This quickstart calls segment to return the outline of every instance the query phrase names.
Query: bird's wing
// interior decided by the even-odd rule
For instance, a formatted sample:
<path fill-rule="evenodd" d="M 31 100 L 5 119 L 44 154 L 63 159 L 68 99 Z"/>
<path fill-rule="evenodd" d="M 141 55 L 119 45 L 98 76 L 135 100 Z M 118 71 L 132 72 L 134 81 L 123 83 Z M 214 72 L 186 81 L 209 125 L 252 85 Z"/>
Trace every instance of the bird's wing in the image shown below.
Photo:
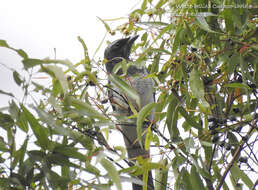
<path fill-rule="evenodd" d="M 134 160 L 136 157 L 141 156 L 145 158 L 149 157 L 149 151 L 148 151 L 141 147 L 137 140 L 136 119 L 128 119 L 127 115 L 128 116 L 132 115 L 128 101 L 132 102 L 132 105 L 136 107 L 135 101 L 130 99 L 131 98 L 125 95 L 121 90 L 111 83 L 110 84 L 112 89 L 109 90 L 109 95 L 110 101 L 115 112 L 119 116 L 124 119 L 118 120 L 118 121 L 122 130 L 127 151 L 129 158 Z M 145 78 L 148 74 L 145 69 L 136 75 L 128 76 L 125 81 L 133 88 L 135 89 L 140 97 L 141 105 L 140 109 L 149 103 L 154 102 L 154 98 L 153 93 L 154 82 L 152 78 Z M 151 170 L 148 175 L 148 190 L 153 190 L 153 182 Z M 142 186 L 133 183 L 133 189 L 135 190 L 142 189 Z M 153 118 L 153 112 L 147 117 L 151 121 Z M 145 139 L 145 135 L 143 135 L 142 139 L 142 143 L 144 146 Z M 149 126 L 147 125 L 143 125 L 143 131 Z"/>

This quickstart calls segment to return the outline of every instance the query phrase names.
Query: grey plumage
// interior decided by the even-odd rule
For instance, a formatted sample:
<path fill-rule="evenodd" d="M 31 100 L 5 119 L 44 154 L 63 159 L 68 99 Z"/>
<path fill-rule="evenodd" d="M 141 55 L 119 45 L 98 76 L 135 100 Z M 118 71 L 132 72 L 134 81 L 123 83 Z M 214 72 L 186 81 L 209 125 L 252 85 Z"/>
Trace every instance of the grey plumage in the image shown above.
<path fill-rule="evenodd" d="M 154 102 L 153 91 L 154 81 L 150 78 L 143 78 L 149 75 L 145 67 L 139 67 L 132 65 L 127 68 L 127 75 L 125 80 L 131 87 L 135 89 L 138 94 L 140 98 L 140 109 L 136 104 L 133 100 L 132 100 L 118 88 L 109 81 L 110 88 L 108 92 L 110 102 L 114 111 L 117 115 L 118 121 L 121 127 L 123 133 L 125 144 L 127 149 L 128 157 L 131 159 L 141 156 L 145 158 L 149 156 L 149 151 L 142 149 L 137 141 L 136 123 L 136 119 L 129 119 L 126 117 L 132 115 L 132 112 L 128 103 L 130 101 L 134 107 L 140 111 L 141 108 L 150 103 Z M 105 51 L 104 56 L 107 61 L 106 66 L 107 73 L 111 73 L 116 64 L 124 60 L 129 63 L 129 57 L 132 45 L 139 36 L 132 36 L 132 37 L 120 39 L 113 42 L 107 47 Z M 153 181 L 151 172 L 149 172 L 148 179 L 148 190 L 153 190 Z M 133 183 L 133 190 L 141 190 L 142 186 Z M 153 118 L 153 112 L 147 117 L 151 121 Z M 117 73 L 119 76 L 123 73 L 121 69 Z M 143 126 L 143 131 L 149 126 L 145 124 Z M 142 143 L 144 146 L 145 134 L 142 139 Z"/>

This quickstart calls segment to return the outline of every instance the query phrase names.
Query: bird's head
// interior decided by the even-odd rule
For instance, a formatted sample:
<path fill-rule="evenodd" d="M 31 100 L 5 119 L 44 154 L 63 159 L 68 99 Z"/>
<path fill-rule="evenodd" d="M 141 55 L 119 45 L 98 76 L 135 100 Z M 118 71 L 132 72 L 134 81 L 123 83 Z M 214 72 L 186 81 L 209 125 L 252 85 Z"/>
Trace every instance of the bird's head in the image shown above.
<path fill-rule="evenodd" d="M 109 61 L 106 63 L 106 67 L 107 71 L 111 73 L 115 64 L 120 62 L 124 59 L 128 61 L 131 50 L 131 48 L 133 44 L 138 37 L 138 35 L 136 35 L 131 37 L 119 39 L 109 44 L 104 53 L 104 58 Z"/>

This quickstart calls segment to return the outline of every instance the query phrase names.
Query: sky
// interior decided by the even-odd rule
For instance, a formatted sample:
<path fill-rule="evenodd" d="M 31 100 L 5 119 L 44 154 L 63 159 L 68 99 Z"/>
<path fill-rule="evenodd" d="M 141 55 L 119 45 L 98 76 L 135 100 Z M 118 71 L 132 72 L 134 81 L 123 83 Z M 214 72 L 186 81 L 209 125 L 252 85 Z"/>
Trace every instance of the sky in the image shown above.
<path fill-rule="evenodd" d="M 79 35 L 84 40 L 88 47 L 90 56 L 93 54 L 107 32 L 103 24 L 98 18 L 105 19 L 110 19 L 123 17 L 127 17 L 130 11 L 141 4 L 141 0 L 129 0 L 125 1 L 117 0 L 96 0 L 92 1 L 84 0 L 77 0 L 73 1 L 69 0 L 9 0 L 7 1 L 1 1 L 0 12 L 0 39 L 6 40 L 9 45 L 17 49 L 23 49 L 32 58 L 45 58 L 47 57 L 54 58 L 56 48 L 56 59 L 68 59 L 75 63 L 83 59 L 83 49 L 77 38 Z M 3 64 L 9 67 L 17 70 L 22 69 L 22 65 L 20 57 L 15 53 L 10 50 L 0 47 L 0 89 L 13 93 L 18 96 L 22 94 L 19 90 L 18 86 L 13 82 L 12 74 Z M 8 105 L 9 97 L 4 95 L 0 94 L 0 108 Z M 106 39 L 111 41 L 122 36 L 114 35 L 116 36 L 107 35 Z M 103 54 L 103 47 L 96 56 L 102 58 Z"/>
<path fill-rule="evenodd" d="M 74 63 L 78 62 L 84 58 L 82 46 L 77 39 L 78 35 L 84 40 L 87 45 L 89 51 L 89 55 L 92 56 L 106 34 L 106 30 L 103 24 L 98 18 L 105 19 L 111 19 L 123 17 L 127 17 L 133 9 L 141 4 L 141 0 L 129 0 L 125 1 L 117 0 L 73 0 L 10 0 L 6 1 L 2 0 L 0 8 L 0 40 L 5 40 L 12 47 L 18 49 L 22 49 L 28 54 L 30 58 L 37 58 L 42 59 L 47 57 L 54 58 L 55 54 L 54 49 L 56 49 L 56 59 L 68 59 Z M 23 94 L 20 88 L 14 83 L 11 71 L 5 67 L 14 69 L 20 72 L 23 67 L 20 57 L 14 52 L 5 48 L 0 47 L 0 89 L 14 94 L 21 99 Z M 9 97 L 0 93 L 0 112 L 3 108 L 8 105 Z M 114 36 L 107 35 L 106 40 L 112 40 L 122 37 L 118 34 Z M 102 58 L 105 45 L 99 52 L 96 56 Z M 22 137 L 17 137 L 22 141 Z M 123 141 L 121 137 L 119 142 Z M 129 184 L 122 184 L 127 186 Z"/>
<path fill-rule="evenodd" d="M 90 56 L 92 56 L 105 35 L 106 30 L 103 24 L 98 18 L 107 19 L 126 17 L 134 9 L 140 6 L 142 0 L 73 0 L 75 1 L 67 0 L 2 0 L 0 4 L 0 39 L 5 41 L 11 46 L 18 49 L 23 49 L 32 58 L 45 58 L 47 57 L 54 58 L 55 53 L 54 48 L 56 49 L 56 59 L 68 59 L 75 63 L 83 59 L 83 49 L 77 38 L 79 36 L 84 39 L 88 47 Z M 18 70 L 22 70 L 21 58 L 15 53 L 5 48 L 0 47 L 0 89 L 13 93 L 17 96 L 22 93 L 17 85 L 13 81 L 12 74 L 3 64 L 11 68 Z M 0 109 L 8 105 L 9 97 L 4 95 L 0 94 Z M 114 36 L 107 35 L 106 40 L 112 40 L 122 37 L 118 34 Z M 103 54 L 103 47 L 96 56 L 102 58 Z"/>

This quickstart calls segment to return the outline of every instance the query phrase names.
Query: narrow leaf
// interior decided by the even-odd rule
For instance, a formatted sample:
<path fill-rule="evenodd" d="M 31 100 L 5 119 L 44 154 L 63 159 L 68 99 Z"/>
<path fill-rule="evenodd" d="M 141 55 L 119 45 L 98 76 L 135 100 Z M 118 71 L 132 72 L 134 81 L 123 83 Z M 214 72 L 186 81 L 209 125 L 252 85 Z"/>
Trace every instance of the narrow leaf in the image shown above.
<path fill-rule="evenodd" d="M 207 22 L 206 21 L 204 16 L 199 14 L 199 15 L 196 16 L 196 20 L 197 26 L 198 24 L 200 28 L 208 32 L 215 33 L 217 33 L 215 31 L 211 30 Z"/>
<path fill-rule="evenodd" d="M 44 63 L 44 61 L 39 59 L 33 59 L 27 58 L 29 59 L 25 59 L 22 61 L 25 69 L 28 70 L 28 69 L 38 65 L 40 65 Z"/>
<path fill-rule="evenodd" d="M 233 88 L 240 88 L 250 90 L 251 88 L 247 85 L 243 83 L 227 83 L 229 84 L 225 84 L 224 87 Z"/>
<path fill-rule="evenodd" d="M 178 115 L 178 108 L 179 102 L 174 95 L 172 98 L 168 106 L 167 112 L 166 123 L 168 128 L 169 134 L 170 132 L 170 137 L 172 141 L 176 141 L 179 140 L 179 131 L 177 127 Z"/>
<path fill-rule="evenodd" d="M 142 140 L 142 125 L 148 115 L 156 105 L 156 103 L 150 103 L 146 105 L 140 110 L 139 114 L 138 112 L 137 123 L 137 134 L 138 140 L 140 145 L 143 146 L 142 143 L 141 138 Z"/>
<path fill-rule="evenodd" d="M 197 171 L 196 167 L 193 165 L 192 164 L 190 175 L 190 179 L 193 189 L 200 190 L 205 190 L 205 188 L 201 178 L 200 177 L 198 172 Z"/>
<path fill-rule="evenodd" d="M 102 19 L 99 17 L 97 17 L 104 25 L 108 33 L 109 31 L 110 35 L 112 33 L 111 29 L 107 23 Z"/>
<path fill-rule="evenodd" d="M 87 115 L 88 116 L 92 118 L 96 118 L 102 120 L 107 120 L 107 118 L 103 115 L 101 114 L 97 111 L 89 104 L 80 100 L 76 99 L 72 97 L 67 97 L 67 100 L 70 101 L 71 105 L 75 107 L 78 112 L 78 113 Z"/>
<path fill-rule="evenodd" d="M 233 176 L 236 177 L 240 178 L 250 189 L 253 187 L 253 183 L 249 177 L 237 166 L 234 164 L 230 170 Z"/>
<path fill-rule="evenodd" d="M 16 71 L 14 71 L 13 74 L 14 82 L 15 80 L 16 84 L 20 86 L 23 81 L 22 81 L 18 72 Z"/>
<path fill-rule="evenodd" d="M 190 88 L 194 96 L 199 99 L 203 99 L 204 95 L 204 86 L 202 80 L 201 80 L 199 72 L 195 69 L 194 68 L 190 74 L 190 77 L 189 82 Z"/>
<path fill-rule="evenodd" d="M 155 179 L 156 183 L 155 184 L 155 190 L 165 190 L 167 189 L 168 177 L 168 169 L 160 168 L 156 170 L 156 174 Z M 160 164 L 164 165 L 166 167 L 168 163 L 167 159 L 165 159 L 160 161 Z"/>
<path fill-rule="evenodd" d="M 44 67 L 47 69 L 48 69 L 53 72 L 55 76 L 60 83 L 62 87 L 64 93 L 66 93 L 67 92 L 69 88 L 68 84 L 67 79 L 62 69 L 59 67 L 53 65 L 49 65 L 49 66 Z"/>
<path fill-rule="evenodd" d="M 138 108 L 140 108 L 140 98 L 138 94 L 135 89 L 130 86 L 124 81 L 122 79 L 115 75 L 111 75 L 111 73 L 108 78 L 109 78 L 109 79 L 114 85 L 120 89 L 133 100 L 135 100 L 136 103 Z"/>
<path fill-rule="evenodd" d="M 6 95 L 13 97 L 15 96 L 11 93 L 7 92 L 6 92 L 2 90 L 0 90 L 0 93 Z"/>
<path fill-rule="evenodd" d="M 187 112 L 184 108 L 180 106 L 178 109 L 181 115 L 185 118 L 186 122 L 192 126 L 197 129 L 200 129 L 201 127 L 201 125 L 194 120 Z"/>
<path fill-rule="evenodd" d="M 5 47 L 9 48 L 9 46 L 5 40 L 0 40 L 0 47 Z"/>
<path fill-rule="evenodd" d="M 30 126 L 38 141 L 40 146 L 45 149 L 47 149 L 48 145 L 49 145 L 49 141 L 48 136 L 49 136 L 46 128 L 45 128 L 41 125 L 39 123 L 37 119 L 22 105 L 21 106 L 21 107 L 30 125 Z"/>
<path fill-rule="evenodd" d="M 119 175 L 118 172 L 115 167 L 111 162 L 104 158 L 102 158 L 100 162 L 103 167 L 105 168 L 109 175 L 109 176 L 115 184 L 118 190 L 122 190 L 122 188 Z"/>

